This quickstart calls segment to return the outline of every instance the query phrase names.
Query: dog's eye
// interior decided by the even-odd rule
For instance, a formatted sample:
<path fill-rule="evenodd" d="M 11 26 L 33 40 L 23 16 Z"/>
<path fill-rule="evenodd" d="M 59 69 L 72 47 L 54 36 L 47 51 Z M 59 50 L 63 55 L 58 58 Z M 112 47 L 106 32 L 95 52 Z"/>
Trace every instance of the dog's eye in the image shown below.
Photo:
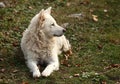
<path fill-rule="evenodd" d="M 53 24 L 52 22 L 51 26 L 55 26 L 54 22 Z"/>

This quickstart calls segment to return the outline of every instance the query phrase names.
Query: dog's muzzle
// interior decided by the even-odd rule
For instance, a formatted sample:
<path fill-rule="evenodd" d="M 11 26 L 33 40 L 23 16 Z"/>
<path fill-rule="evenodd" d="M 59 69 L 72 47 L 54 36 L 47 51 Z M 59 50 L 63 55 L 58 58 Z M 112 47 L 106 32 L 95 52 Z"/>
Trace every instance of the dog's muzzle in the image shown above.
<path fill-rule="evenodd" d="M 54 36 L 60 37 L 61 36 L 66 32 L 66 28 L 65 30 L 64 28 L 60 34 L 56 33 L 58 34 L 54 34 Z"/>

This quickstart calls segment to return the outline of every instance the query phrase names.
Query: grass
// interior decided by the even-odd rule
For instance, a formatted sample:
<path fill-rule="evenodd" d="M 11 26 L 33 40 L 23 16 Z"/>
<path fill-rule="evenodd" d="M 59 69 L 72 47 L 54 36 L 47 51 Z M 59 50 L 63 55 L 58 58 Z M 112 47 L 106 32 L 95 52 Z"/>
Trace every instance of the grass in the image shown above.
<path fill-rule="evenodd" d="M 6 8 L 0 8 L 0 84 L 119 84 L 120 82 L 120 27 L 120 4 L 119 6 L 120 1 L 118 0 L 73 0 L 75 1 L 69 0 L 50 0 L 46 1 L 42 0 L 12 0 L 6 1 L 2 0 L 6 3 Z M 50 77 L 46 78 L 32 79 L 31 74 L 26 66 L 24 62 L 23 55 L 20 48 L 20 41 L 22 36 L 22 32 L 27 28 L 32 17 L 37 13 L 43 8 L 46 8 L 50 6 L 54 7 L 53 8 L 52 14 L 55 18 L 59 24 L 68 23 L 66 35 L 72 45 L 73 50 L 73 54 L 69 59 L 68 61 L 65 61 L 63 55 L 60 56 L 60 61 L 64 63 L 60 65 L 60 70 L 58 71 L 53 73 Z M 76 18 L 68 17 L 67 16 L 71 14 L 75 14 L 76 13 L 80 13 L 84 15 L 80 19 Z M 97 15 L 98 17 L 98 22 L 94 21 L 92 15 Z M 105 13 L 104 10 L 108 10 Z M 76 77 L 76 74 L 80 74 L 78 75 Z"/>

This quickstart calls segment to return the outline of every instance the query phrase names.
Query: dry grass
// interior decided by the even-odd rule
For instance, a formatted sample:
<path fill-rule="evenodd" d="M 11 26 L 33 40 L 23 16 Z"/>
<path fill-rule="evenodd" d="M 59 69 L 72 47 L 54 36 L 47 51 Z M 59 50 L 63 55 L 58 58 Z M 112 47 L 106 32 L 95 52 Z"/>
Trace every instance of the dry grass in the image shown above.
<path fill-rule="evenodd" d="M 6 6 L 5 8 L 0 8 L 0 83 L 3 84 L 115 84 L 120 83 L 120 48 L 120 18 L 119 20 L 120 13 L 120 9 L 119 0 L 90 0 L 74 0 L 76 1 L 68 0 L 51 0 L 45 1 L 41 0 L 5 0 Z M 52 14 L 60 24 L 66 23 L 67 22 L 68 23 L 66 35 L 69 39 L 73 47 L 73 50 L 74 54 L 70 57 L 68 61 L 65 61 L 63 55 L 60 56 L 61 65 L 59 71 L 53 73 L 50 77 L 46 78 L 33 79 L 30 74 L 29 71 L 24 62 L 23 55 L 20 49 L 20 41 L 22 36 L 22 32 L 26 29 L 29 24 L 30 19 L 43 8 L 46 8 L 50 6 L 54 7 L 53 8 L 53 10 Z M 71 14 L 75 14 L 80 12 L 83 16 L 78 19 L 79 18 L 73 18 L 67 16 Z M 98 20 L 99 21 L 95 21 L 92 16 L 92 15 L 96 15 Z"/>

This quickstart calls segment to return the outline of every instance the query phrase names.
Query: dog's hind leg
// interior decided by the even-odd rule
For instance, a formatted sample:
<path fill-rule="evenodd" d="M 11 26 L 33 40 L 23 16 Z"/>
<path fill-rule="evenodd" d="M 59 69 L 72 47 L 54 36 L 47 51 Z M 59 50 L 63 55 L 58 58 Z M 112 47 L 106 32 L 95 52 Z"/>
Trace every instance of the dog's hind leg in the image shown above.
<path fill-rule="evenodd" d="M 28 67 L 33 74 L 33 76 L 34 78 L 42 76 L 41 75 L 39 69 L 37 65 L 37 61 L 29 60 L 26 62 Z"/>

